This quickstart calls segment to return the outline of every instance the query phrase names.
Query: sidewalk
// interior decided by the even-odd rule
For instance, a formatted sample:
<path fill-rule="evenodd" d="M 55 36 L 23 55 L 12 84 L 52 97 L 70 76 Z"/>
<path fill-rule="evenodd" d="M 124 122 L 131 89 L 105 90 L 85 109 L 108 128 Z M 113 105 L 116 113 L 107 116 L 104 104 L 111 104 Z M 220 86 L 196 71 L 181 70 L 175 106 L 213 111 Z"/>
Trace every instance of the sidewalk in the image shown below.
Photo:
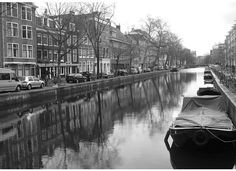
<path fill-rule="evenodd" d="M 236 125 L 236 89 L 233 83 L 233 85 L 226 86 L 224 81 L 220 80 L 219 76 L 222 79 L 221 75 L 219 75 L 219 71 L 212 69 L 212 74 L 215 79 L 215 83 L 214 83 L 217 89 L 218 88 L 221 92 L 224 97 L 225 95 L 225 99 L 228 107 L 228 111 L 226 111 L 229 115 L 234 125 Z"/>

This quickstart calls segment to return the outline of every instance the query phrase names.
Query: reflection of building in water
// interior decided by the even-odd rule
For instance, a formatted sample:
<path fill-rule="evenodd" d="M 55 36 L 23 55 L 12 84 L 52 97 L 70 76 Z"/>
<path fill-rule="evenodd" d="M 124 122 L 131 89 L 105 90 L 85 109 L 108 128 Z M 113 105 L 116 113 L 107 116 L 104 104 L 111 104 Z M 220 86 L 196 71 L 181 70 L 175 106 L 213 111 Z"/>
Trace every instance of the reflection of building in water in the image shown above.
<path fill-rule="evenodd" d="M 171 74 L 165 74 L 155 79 L 115 88 L 115 89 L 94 93 L 90 98 L 90 96 L 78 99 L 68 99 L 67 101 L 59 102 L 52 102 L 42 107 L 41 106 L 31 109 L 21 120 L 14 123 L 14 127 L 17 128 L 16 135 L 8 138 L 0 143 L 0 168 L 40 168 L 50 161 L 55 166 L 60 160 L 55 160 L 51 161 L 50 158 L 56 158 L 64 155 L 55 156 L 56 149 L 61 149 L 65 146 L 66 149 L 72 149 L 75 151 L 81 151 L 81 147 L 79 147 L 80 141 L 87 142 L 92 142 L 98 145 L 102 144 L 107 141 L 107 136 L 112 132 L 115 120 L 123 121 L 125 113 L 132 113 L 136 117 L 146 117 L 146 115 L 142 115 L 142 113 L 148 111 L 153 105 L 157 105 L 160 110 L 178 105 L 180 97 L 184 90 L 183 87 L 187 86 L 186 79 L 189 83 L 193 77 L 186 77 L 184 74 L 179 76 Z M 43 155 L 45 159 L 41 159 Z M 59 151 L 61 154 L 63 150 Z"/>
<path fill-rule="evenodd" d="M 40 126 L 39 121 L 38 123 L 40 113 L 37 108 L 36 110 L 32 109 L 32 110 L 27 111 L 25 116 L 24 116 L 13 125 L 12 126 L 17 129 L 16 133 L 14 136 L 10 137 L 6 140 L 1 142 L 1 168 L 39 168 L 41 160 L 41 156 L 39 154 L 39 147 L 40 133 L 39 135 Z M 41 110 L 42 113 L 46 110 Z M 31 117 L 26 117 L 29 116 Z"/>

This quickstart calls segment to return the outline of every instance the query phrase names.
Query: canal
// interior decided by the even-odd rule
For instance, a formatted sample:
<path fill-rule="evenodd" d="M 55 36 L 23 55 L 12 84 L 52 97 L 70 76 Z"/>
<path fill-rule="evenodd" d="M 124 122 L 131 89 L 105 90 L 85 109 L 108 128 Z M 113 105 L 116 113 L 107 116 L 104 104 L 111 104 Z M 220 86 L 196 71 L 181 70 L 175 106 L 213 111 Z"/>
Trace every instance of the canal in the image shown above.
<path fill-rule="evenodd" d="M 29 108 L 27 108 L 28 104 L 4 109 L 4 115 L 1 115 L 0 122 L 0 127 L 1 131 L 0 138 L 0 168 L 34 168 L 55 169 L 59 168 L 66 169 L 85 169 L 89 168 L 98 169 L 102 168 L 111 169 L 150 169 L 193 168 L 201 165 L 202 160 L 207 160 L 207 167 L 211 164 L 217 168 L 233 168 L 235 161 L 235 151 L 229 147 L 225 147 L 223 151 L 181 151 L 180 149 L 172 148 L 168 152 L 164 139 L 169 126 L 173 120 L 181 110 L 183 96 L 189 96 L 196 95 L 198 88 L 204 85 L 203 76 L 204 68 L 197 68 L 193 69 L 185 69 L 175 73 L 161 73 L 155 78 L 127 85 L 101 91 L 90 92 L 85 94 L 76 94 L 71 97 L 59 97 L 54 101 L 47 101 L 43 99 Z M 172 144 L 171 137 L 168 143 Z"/>

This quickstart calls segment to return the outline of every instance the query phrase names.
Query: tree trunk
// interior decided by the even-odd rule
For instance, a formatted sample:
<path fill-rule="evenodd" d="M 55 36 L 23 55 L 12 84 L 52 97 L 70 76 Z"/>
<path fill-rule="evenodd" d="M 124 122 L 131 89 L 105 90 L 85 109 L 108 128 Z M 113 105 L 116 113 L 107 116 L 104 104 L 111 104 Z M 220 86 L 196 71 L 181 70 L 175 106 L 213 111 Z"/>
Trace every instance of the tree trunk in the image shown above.
<path fill-rule="evenodd" d="M 99 44 L 98 46 L 99 42 L 98 41 L 97 46 L 96 52 L 97 64 L 97 78 L 99 78 L 99 66 L 100 68 L 99 59 L 100 61 L 99 57 L 100 59 L 99 48 Z"/>
<path fill-rule="evenodd" d="M 153 63 L 153 68 L 158 60 L 158 68 L 159 66 L 159 57 L 160 51 L 160 47 L 158 47 L 157 54 L 156 58 Z"/>
<path fill-rule="evenodd" d="M 167 57 L 164 64 L 164 67 L 166 67 L 167 63 L 169 60 L 169 54 L 167 54 Z"/>

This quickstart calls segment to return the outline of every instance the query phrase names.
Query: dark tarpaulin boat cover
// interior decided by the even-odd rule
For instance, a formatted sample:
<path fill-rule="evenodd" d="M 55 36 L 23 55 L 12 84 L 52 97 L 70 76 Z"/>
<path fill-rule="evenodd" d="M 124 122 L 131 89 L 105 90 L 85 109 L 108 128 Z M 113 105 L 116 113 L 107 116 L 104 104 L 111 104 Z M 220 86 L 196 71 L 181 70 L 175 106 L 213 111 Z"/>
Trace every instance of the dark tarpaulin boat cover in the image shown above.
<path fill-rule="evenodd" d="M 234 126 L 231 120 L 226 112 L 226 106 L 227 106 L 223 96 L 197 96 L 195 97 L 184 97 L 182 109 L 181 113 L 179 115 L 174 122 L 172 126 L 176 128 L 193 127 L 206 127 L 210 128 L 221 129 L 234 130 Z"/>

